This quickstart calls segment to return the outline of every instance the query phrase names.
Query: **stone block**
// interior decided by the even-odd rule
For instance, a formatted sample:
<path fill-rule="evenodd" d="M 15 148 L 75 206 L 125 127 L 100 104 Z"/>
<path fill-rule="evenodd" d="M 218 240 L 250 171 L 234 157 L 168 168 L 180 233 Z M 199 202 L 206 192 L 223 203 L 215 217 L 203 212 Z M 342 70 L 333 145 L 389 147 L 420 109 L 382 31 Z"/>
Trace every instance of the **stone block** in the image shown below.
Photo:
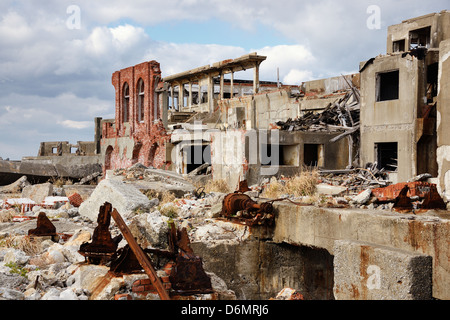
<path fill-rule="evenodd" d="M 39 184 L 26 186 L 22 191 L 22 198 L 28 198 L 34 201 L 38 204 L 42 203 L 45 199 L 46 197 L 54 195 L 53 194 L 53 185 L 50 183 L 45 183 L 43 184 Z"/>
<path fill-rule="evenodd" d="M 97 221 L 97 219 L 100 207 L 106 202 L 111 203 L 113 208 L 117 209 L 120 215 L 125 219 L 133 216 L 137 209 L 143 208 L 143 210 L 149 209 L 151 206 L 150 200 L 141 192 L 136 188 L 119 180 L 105 179 L 99 183 L 89 198 L 82 203 L 79 208 L 79 214 L 84 217 L 86 217 L 93 221 Z"/>
<path fill-rule="evenodd" d="M 432 298 L 432 257 L 414 252 L 357 241 L 337 240 L 334 246 L 334 295 L 337 300 L 427 300 Z"/>

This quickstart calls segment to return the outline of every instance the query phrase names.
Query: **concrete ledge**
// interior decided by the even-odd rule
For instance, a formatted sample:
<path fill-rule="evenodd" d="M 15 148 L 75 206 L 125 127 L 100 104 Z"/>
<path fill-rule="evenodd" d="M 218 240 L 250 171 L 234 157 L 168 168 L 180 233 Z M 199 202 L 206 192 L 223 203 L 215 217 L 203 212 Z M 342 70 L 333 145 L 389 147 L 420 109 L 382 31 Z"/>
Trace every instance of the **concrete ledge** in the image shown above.
<path fill-rule="evenodd" d="M 432 257 L 413 252 L 362 242 L 337 240 L 334 246 L 334 295 L 336 300 L 428 300 L 432 298 Z"/>
<path fill-rule="evenodd" d="M 425 215 L 401 214 L 393 212 L 356 209 L 343 209 L 297 206 L 290 203 L 281 202 L 273 204 L 277 215 L 273 241 L 279 243 L 285 242 L 291 244 L 322 248 L 326 249 L 330 254 L 334 255 L 334 245 L 336 240 L 350 240 L 368 242 L 374 245 L 385 246 L 427 255 L 433 257 L 433 298 L 446 300 L 450 298 L 450 247 L 448 243 L 450 236 L 450 227 L 449 212 L 445 211 L 439 212 L 430 211 Z"/>

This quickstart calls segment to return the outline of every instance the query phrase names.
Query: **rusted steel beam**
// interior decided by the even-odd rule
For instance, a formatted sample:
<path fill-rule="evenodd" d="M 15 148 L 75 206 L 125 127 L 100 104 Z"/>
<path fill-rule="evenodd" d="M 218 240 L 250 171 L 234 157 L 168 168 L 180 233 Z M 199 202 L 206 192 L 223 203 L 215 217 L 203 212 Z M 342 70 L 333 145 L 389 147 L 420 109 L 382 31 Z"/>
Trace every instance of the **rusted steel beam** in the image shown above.
<path fill-rule="evenodd" d="M 148 276 L 151 282 L 157 291 L 162 301 L 163 300 L 170 300 L 170 297 L 167 291 L 164 287 L 160 279 L 157 275 L 148 257 L 141 248 L 136 241 L 130 230 L 127 226 L 122 218 L 116 209 L 112 209 L 111 215 L 125 238 L 140 264 Z"/>

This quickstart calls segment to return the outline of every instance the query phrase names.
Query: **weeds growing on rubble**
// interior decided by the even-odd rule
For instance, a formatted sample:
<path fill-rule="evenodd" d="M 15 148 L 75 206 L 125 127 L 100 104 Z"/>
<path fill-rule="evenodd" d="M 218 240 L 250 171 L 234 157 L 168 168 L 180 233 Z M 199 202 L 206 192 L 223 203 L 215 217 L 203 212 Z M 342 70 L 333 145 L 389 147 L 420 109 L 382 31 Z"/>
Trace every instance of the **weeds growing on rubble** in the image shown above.
<path fill-rule="evenodd" d="M 0 241 L 0 247 L 19 249 L 25 252 L 26 254 L 31 255 L 35 255 L 40 252 L 41 248 L 39 244 L 32 241 L 30 237 L 26 236 L 8 236 Z"/>
<path fill-rule="evenodd" d="M 204 192 L 209 193 L 213 192 L 228 193 L 233 192 L 228 184 L 225 180 L 221 179 L 217 180 L 210 180 L 205 184 L 204 188 L 205 188 Z"/>
<path fill-rule="evenodd" d="M 309 170 L 303 170 L 300 174 L 293 177 L 283 179 L 279 180 L 274 177 L 272 177 L 270 181 L 264 188 L 262 195 L 262 197 L 267 198 L 273 198 L 273 199 L 282 197 L 284 195 L 293 195 L 294 197 L 311 196 L 316 193 L 316 187 L 319 178 L 319 174 L 317 170 L 307 171 Z"/>

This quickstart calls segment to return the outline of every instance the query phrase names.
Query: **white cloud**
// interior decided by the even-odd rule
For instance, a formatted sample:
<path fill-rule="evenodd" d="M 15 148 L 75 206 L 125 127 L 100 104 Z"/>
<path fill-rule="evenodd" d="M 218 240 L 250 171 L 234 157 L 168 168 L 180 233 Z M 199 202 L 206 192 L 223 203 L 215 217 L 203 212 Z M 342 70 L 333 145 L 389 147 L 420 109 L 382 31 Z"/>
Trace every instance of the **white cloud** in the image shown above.
<path fill-rule="evenodd" d="M 303 82 L 305 82 L 313 79 L 313 75 L 312 71 L 306 70 L 291 69 L 289 72 L 282 80 L 283 84 L 292 85 L 299 85 Z"/>
<path fill-rule="evenodd" d="M 93 122 L 91 121 L 77 121 L 69 120 L 65 120 L 63 121 L 59 121 L 57 122 L 65 127 L 66 127 L 74 129 L 84 129 L 93 127 Z"/>

